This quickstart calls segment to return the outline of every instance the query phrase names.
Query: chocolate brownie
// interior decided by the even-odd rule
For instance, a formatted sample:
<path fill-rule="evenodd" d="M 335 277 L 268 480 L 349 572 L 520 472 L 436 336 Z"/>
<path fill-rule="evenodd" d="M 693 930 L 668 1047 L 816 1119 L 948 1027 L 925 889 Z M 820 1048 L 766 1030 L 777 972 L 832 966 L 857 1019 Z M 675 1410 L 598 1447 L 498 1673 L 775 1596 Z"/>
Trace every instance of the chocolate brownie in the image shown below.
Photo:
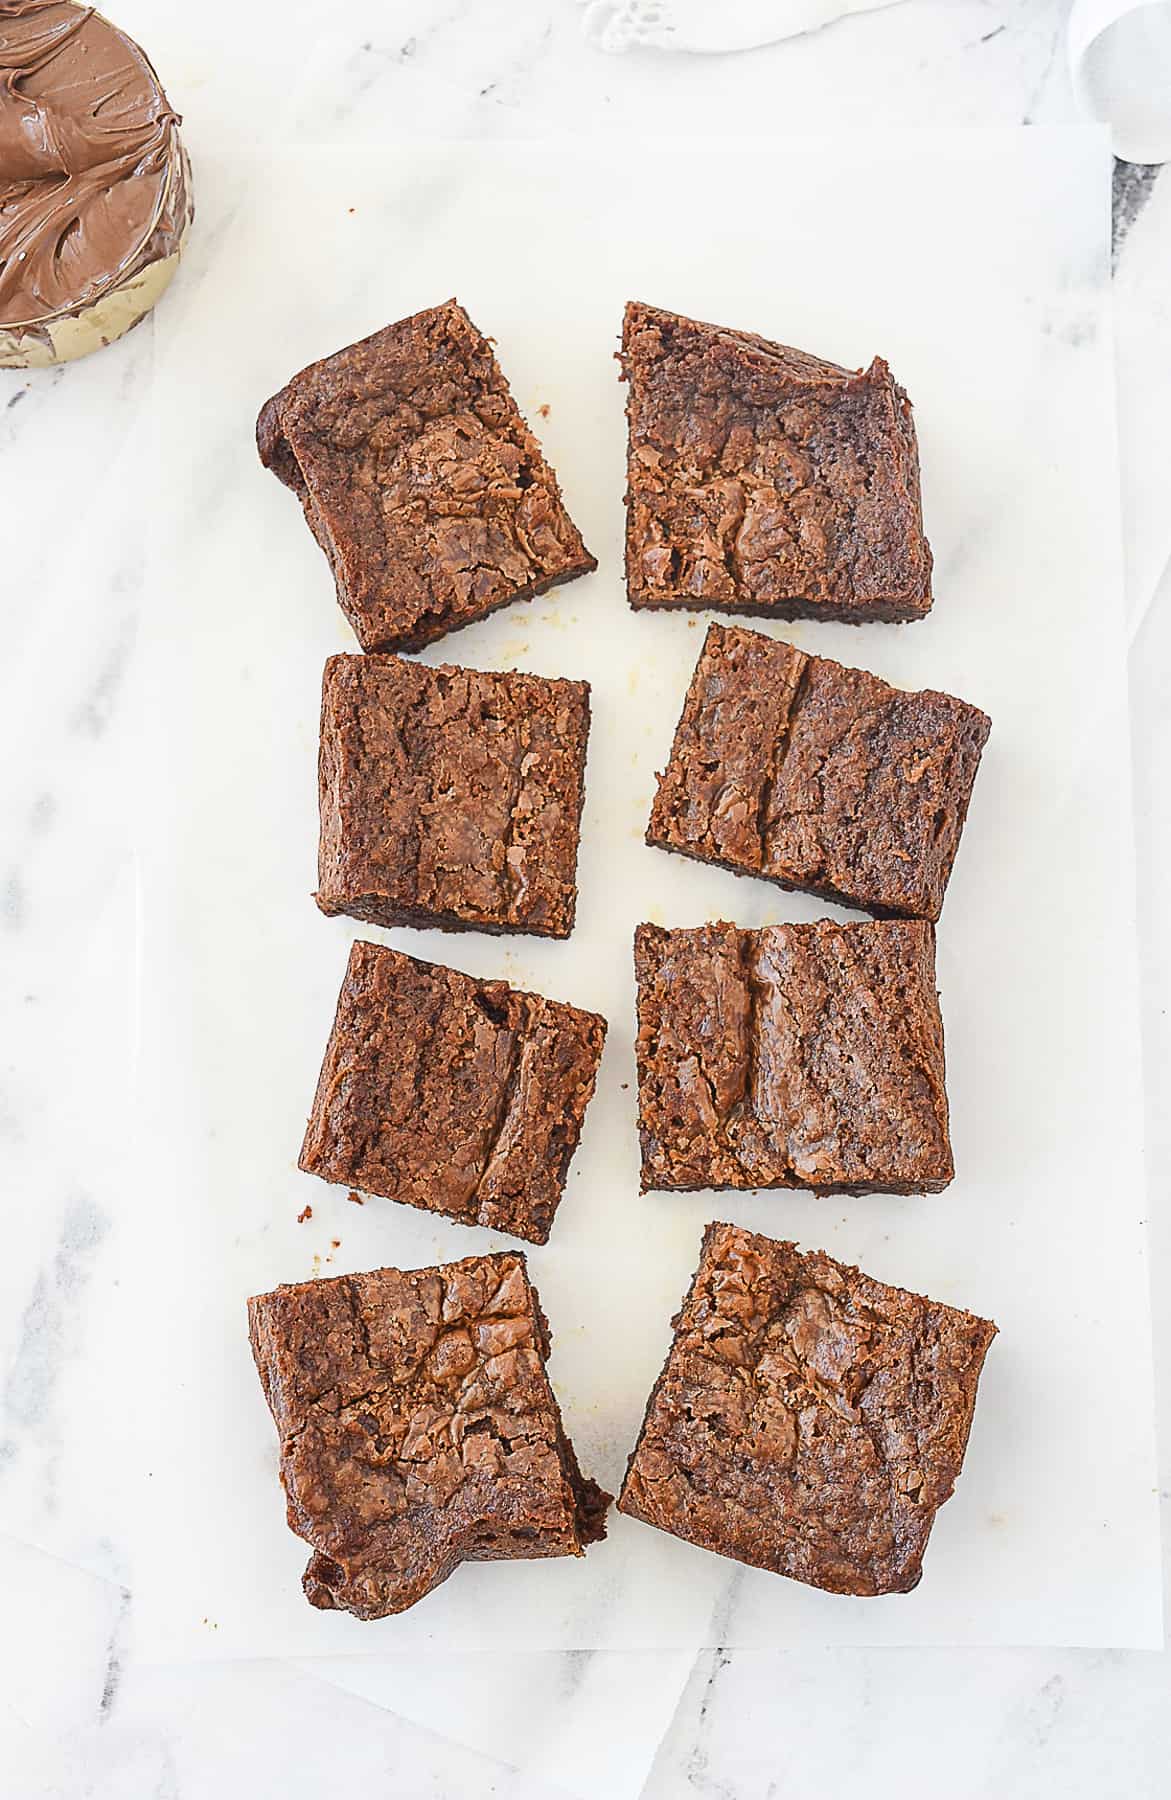
<path fill-rule="evenodd" d="M 813 617 L 856 623 L 924 617 L 931 607 L 931 553 L 923 532 L 917 445 L 909 400 L 880 357 L 861 373 L 746 332 L 729 330 L 632 302 L 626 307 L 620 362 L 628 383 L 627 590 L 633 607 L 718 608 L 777 618 Z"/>
<path fill-rule="evenodd" d="M 392 657 L 337 655 L 327 661 L 323 681 L 319 770 L 320 825 L 318 906 L 328 914 L 346 913 L 376 924 L 528 932 L 564 939 L 573 928 L 576 900 L 576 865 L 589 717 L 589 685 L 519 673 L 488 673 L 448 666 L 434 668 Z"/>
<path fill-rule="evenodd" d="M 300 1168 L 330 1181 L 542 1243 L 547 1240 L 593 1089 L 607 1024 L 596 1014 L 511 988 L 501 980 L 482 980 L 360 940 L 353 945 L 299 1160 Z"/>
<path fill-rule="evenodd" d="M 634 936 L 639 1015 L 636 1045 L 643 1189 L 809 1188 L 819 1192 L 937 1193 L 952 1180 L 942 1025 L 935 985 L 934 928 L 918 920 L 843 924 L 821 921 L 748 930 L 723 922 L 678 931 L 642 924 Z"/>
<path fill-rule="evenodd" d="M 454 300 L 397 322 L 301 371 L 262 408 L 256 427 L 260 458 L 297 496 L 335 575 L 338 599 L 364 650 L 415 649 L 514 600 L 525 599 L 597 567 L 563 505 L 558 481 L 516 406 L 488 341 Z"/>
<path fill-rule="evenodd" d="M 370 1619 L 404 1611 L 448 1577 L 462 1561 L 581 1555 L 585 1546 L 604 1537 L 609 1495 L 581 1474 L 545 1370 L 550 1334 L 521 1254 L 501 1253 L 425 1269 L 378 1271 L 281 1287 L 248 1301 L 250 1339 L 261 1382 L 280 1437 L 280 1463 L 290 1528 L 314 1549 L 302 1583 L 310 1604 Z"/>
<path fill-rule="evenodd" d="M 941 692 L 899 690 L 863 670 L 850 668 L 744 629 L 711 625 L 687 696 L 667 767 L 660 778 L 646 836 L 647 843 L 868 911 L 876 916 L 938 919 L 990 721 L 978 708 Z"/>
<path fill-rule="evenodd" d="M 717 1222 L 705 1232 L 699 1268 L 675 1323 L 673 1345 L 650 1400 L 618 1503 L 621 1511 L 702 1547 L 831 1592 L 867 1596 L 911 1590 L 921 1577 L 924 1550 L 938 1509 L 951 1496 L 964 1459 L 981 1367 L 997 1327 L 981 1318 L 873 1279 L 821 1252 L 801 1254 L 795 1246 Z"/>

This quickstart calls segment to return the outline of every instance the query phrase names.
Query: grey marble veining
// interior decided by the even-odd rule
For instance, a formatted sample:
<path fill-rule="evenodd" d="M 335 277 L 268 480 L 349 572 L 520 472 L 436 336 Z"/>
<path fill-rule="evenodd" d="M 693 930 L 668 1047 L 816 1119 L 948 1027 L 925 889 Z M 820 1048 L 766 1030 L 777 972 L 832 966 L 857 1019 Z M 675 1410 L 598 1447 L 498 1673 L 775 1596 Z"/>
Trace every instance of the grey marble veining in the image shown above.
<path fill-rule="evenodd" d="M 1112 198 L 1112 246 L 1113 260 L 1116 267 L 1127 236 L 1152 194 L 1163 165 L 1131 163 L 1115 158 Z"/>
<path fill-rule="evenodd" d="M 74 1193 L 66 1201 L 60 1239 L 48 1269 L 39 1273 L 20 1322 L 14 1354 L 9 1364 L 0 1401 L 0 1415 L 9 1434 L 0 1439 L 0 1464 L 14 1461 L 18 1455 L 41 1442 L 52 1444 L 60 1428 L 53 1405 L 68 1349 L 68 1333 L 83 1304 L 85 1286 L 91 1275 L 94 1254 L 110 1223 L 87 1194 Z M 52 1511 L 56 1498 L 52 1479 L 47 1479 L 44 1497 L 45 1508 Z"/>
<path fill-rule="evenodd" d="M 353 1788 L 443 1800 L 558 1800 L 574 1790 L 461 1742 L 458 1730 L 399 1716 L 409 1683 L 367 1672 L 365 1699 L 307 1671 L 275 1663 L 186 1670 L 135 1667 L 132 1557 L 120 1536 L 119 1496 L 88 1480 L 113 1395 L 132 1405 L 133 1339 L 119 1311 L 120 1190 L 126 1145 L 126 1070 L 133 1048 L 134 875 L 127 822 L 134 791 L 132 683 L 140 608 L 167 600 L 142 593 L 142 518 L 120 473 L 150 389 L 154 329 L 149 323 L 116 348 L 71 369 L 0 374 L 0 471 L 6 526 L 3 607 L 6 642 L 0 809 L 0 1218 L 0 1549 L 7 1603 L 0 1725 L 0 1785 L 17 1800 L 89 1795 L 101 1800 L 229 1800 L 278 1791 L 290 1800 Z M 575 6 L 358 1 L 326 21 L 304 0 L 273 9 L 128 0 L 117 16 L 144 39 L 186 116 L 197 172 L 200 147 L 257 140 L 279 120 L 303 140 L 373 141 L 382 134 L 514 137 L 681 128 L 732 135 L 750 126 L 825 129 L 827 92 L 854 124 L 1057 122 L 1071 115 L 1055 0 L 908 4 L 736 60 L 601 59 L 581 48 Z M 1163 1800 L 1171 1754 L 1171 1658 L 1157 1655 L 1062 1652 L 734 1652 L 713 1648 L 696 1657 L 674 1709 L 647 1706 L 651 1737 L 629 1767 L 646 1800 L 811 1800 L 858 1785 L 877 1800 L 1016 1795 Z M 1132 685 L 1149 1087 L 1155 1095 L 1171 1081 L 1168 816 L 1171 778 L 1171 582 L 1138 607 Z M 600 1696 L 625 1688 L 635 1708 L 646 1670 L 578 1652 L 549 1670 L 548 1705 L 606 1731 Z M 1121 278 L 1162 193 L 1155 170 L 1119 164 L 1115 180 L 1115 252 Z M 1162 1209 L 1151 1220 L 1160 1366 L 1171 1368 L 1171 1226 Z M 1150 1165 L 1166 1191 L 1171 1135 L 1165 1108 L 1149 1108 Z M 444 1699 L 453 1717 L 489 1679 L 467 1669 Z M 514 1687 L 527 1679 L 521 1666 L 494 1672 Z M 85 480 L 61 485 L 62 465 Z"/>
<path fill-rule="evenodd" d="M 945 1790 L 959 1800 L 998 1800 L 1005 1795 L 1129 1795 L 1151 1800 L 1164 1793 L 1171 1729 L 1165 1658 L 1108 1652 L 938 1652 L 929 1662 L 908 1652 L 810 1651 L 807 1655 L 703 1653 L 644 1790 L 645 1800 L 817 1800 L 817 1796 L 855 1791 L 930 1800 Z"/>

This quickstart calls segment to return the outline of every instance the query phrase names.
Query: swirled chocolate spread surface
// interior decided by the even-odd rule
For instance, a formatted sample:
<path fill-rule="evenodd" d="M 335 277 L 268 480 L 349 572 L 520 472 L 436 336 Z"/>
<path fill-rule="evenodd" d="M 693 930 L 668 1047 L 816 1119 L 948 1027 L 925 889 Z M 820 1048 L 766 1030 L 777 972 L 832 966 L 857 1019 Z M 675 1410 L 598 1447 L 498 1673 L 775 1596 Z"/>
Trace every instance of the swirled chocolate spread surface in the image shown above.
<path fill-rule="evenodd" d="M 93 10 L 55 0 L 0 0 L 0 326 L 39 321 L 84 307 L 146 266 L 175 251 L 191 214 L 187 166 L 177 130 L 179 122 L 147 57 L 133 41 Z"/>

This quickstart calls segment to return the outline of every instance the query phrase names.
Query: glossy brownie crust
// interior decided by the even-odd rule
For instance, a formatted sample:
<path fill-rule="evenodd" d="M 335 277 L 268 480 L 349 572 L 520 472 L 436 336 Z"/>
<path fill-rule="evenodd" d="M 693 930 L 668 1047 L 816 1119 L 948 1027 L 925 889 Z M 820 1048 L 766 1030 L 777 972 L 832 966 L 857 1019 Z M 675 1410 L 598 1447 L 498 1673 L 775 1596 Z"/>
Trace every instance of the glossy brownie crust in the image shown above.
<path fill-rule="evenodd" d="M 361 941 L 353 945 L 298 1165 L 325 1179 L 543 1244 L 547 1239 L 594 1086 L 607 1024 L 598 1015 Z"/>
<path fill-rule="evenodd" d="M 931 609 L 931 555 L 922 527 L 917 445 L 909 401 L 880 357 L 860 373 L 748 333 L 729 330 L 632 302 L 626 308 L 620 361 L 629 386 L 626 566 L 629 601 L 634 607 L 717 608 L 785 619 L 813 617 L 854 623 L 911 620 Z"/>
<path fill-rule="evenodd" d="M 394 657 L 337 655 L 326 663 L 323 682 L 319 768 L 320 821 L 318 906 L 327 914 L 345 913 L 375 924 L 527 932 L 564 939 L 572 931 L 576 904 L 576 868 L 589 720 L 589 685 L 516 673 L 487 673 L 448 666 L 433 668 Z"/>
<path fill-rule="evenodd" d="M 455 300 L 398 322 L 300 372 L 262 408 L 256 427 L 260 460 L 299 496 L 309 525 L 333 568 L 340 603 L 364 650 L 416 649 L 514 600 L 525 599 L 597 567 L 563 505 L 556 478 L 517 408 L 490 345 Z"/>
<path fill-rule="evenodd" d="M 827 1256 L 722 1224 L 707 1228 L 698 1271 L 678 1317 L 670 1355 L 652 1395 L 618 1503 L 620 1511 L 712 1551 L 835 1593 L 866 1596 L 909 1591 L 920 1581 L 923 1552 L 938 1508 L 951 1496 L 963 1462 L 982 1364 L 997 1327 L 987 1321 L 875 1280 Z"/>
<path fill-rule="evenodd" d="M 953 1176 L 945 1082 L 943 1032 L 935 985 L 933 927 L 916 920 L 843 924 L 821 921 L 748 930 L 722 922 L 675 932 L 641 924 L 634 937 L 639 1019 L 636 1044 L 643 1190 L 809 1188 L 819 1192 L 937 1193 Z"/>
<path fill-rule="evenodd" d="M 372 1619 L 403 1611 L 444 1580 L 462 1561 L 576 1555 L 603 1535 L 610 1496 L 581 1475 L 545 1371 L 550 1335 L 522 1255 L 501 1253 L 422 1270 L 389 1269 L 277 1288 L 248 1302 L 250 1340 L 264 1391 L 280 1436 L 280 1462 L 290 1528 L 314 1548 L 302 1585 L 312 1605 Z"/>
<path fill-rule="evenodd" d="M 667 768 L 660 777 L 646 836 L 647 843 L 868 911 L 876 916 L 938 919 L 991 721 L 978 708 L 942 692 L 897 690 L 870 673 L 819 658 L 750 630 L 711 625 L 686 698 Z"/>

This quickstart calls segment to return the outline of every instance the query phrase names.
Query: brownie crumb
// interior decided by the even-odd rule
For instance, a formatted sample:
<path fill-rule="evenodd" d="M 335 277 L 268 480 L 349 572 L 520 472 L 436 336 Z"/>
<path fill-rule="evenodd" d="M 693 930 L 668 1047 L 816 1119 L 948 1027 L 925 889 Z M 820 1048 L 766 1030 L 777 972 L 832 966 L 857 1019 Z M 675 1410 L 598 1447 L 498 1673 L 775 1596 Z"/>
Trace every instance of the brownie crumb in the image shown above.
<path fill-rule="evenodd" d="M 313 1215 L 313 1210 L 311 1205 L 307 1204 L 297 1216 L 297 1223 L 304 1223 L 312 1219 Z"/>
<path fill-rule="evenodd" d="M 351 1189 L 346 1196 L 349 1202 L 360 1206 L 364 1205 L 364 1196 L 355 1190 Z"/>

